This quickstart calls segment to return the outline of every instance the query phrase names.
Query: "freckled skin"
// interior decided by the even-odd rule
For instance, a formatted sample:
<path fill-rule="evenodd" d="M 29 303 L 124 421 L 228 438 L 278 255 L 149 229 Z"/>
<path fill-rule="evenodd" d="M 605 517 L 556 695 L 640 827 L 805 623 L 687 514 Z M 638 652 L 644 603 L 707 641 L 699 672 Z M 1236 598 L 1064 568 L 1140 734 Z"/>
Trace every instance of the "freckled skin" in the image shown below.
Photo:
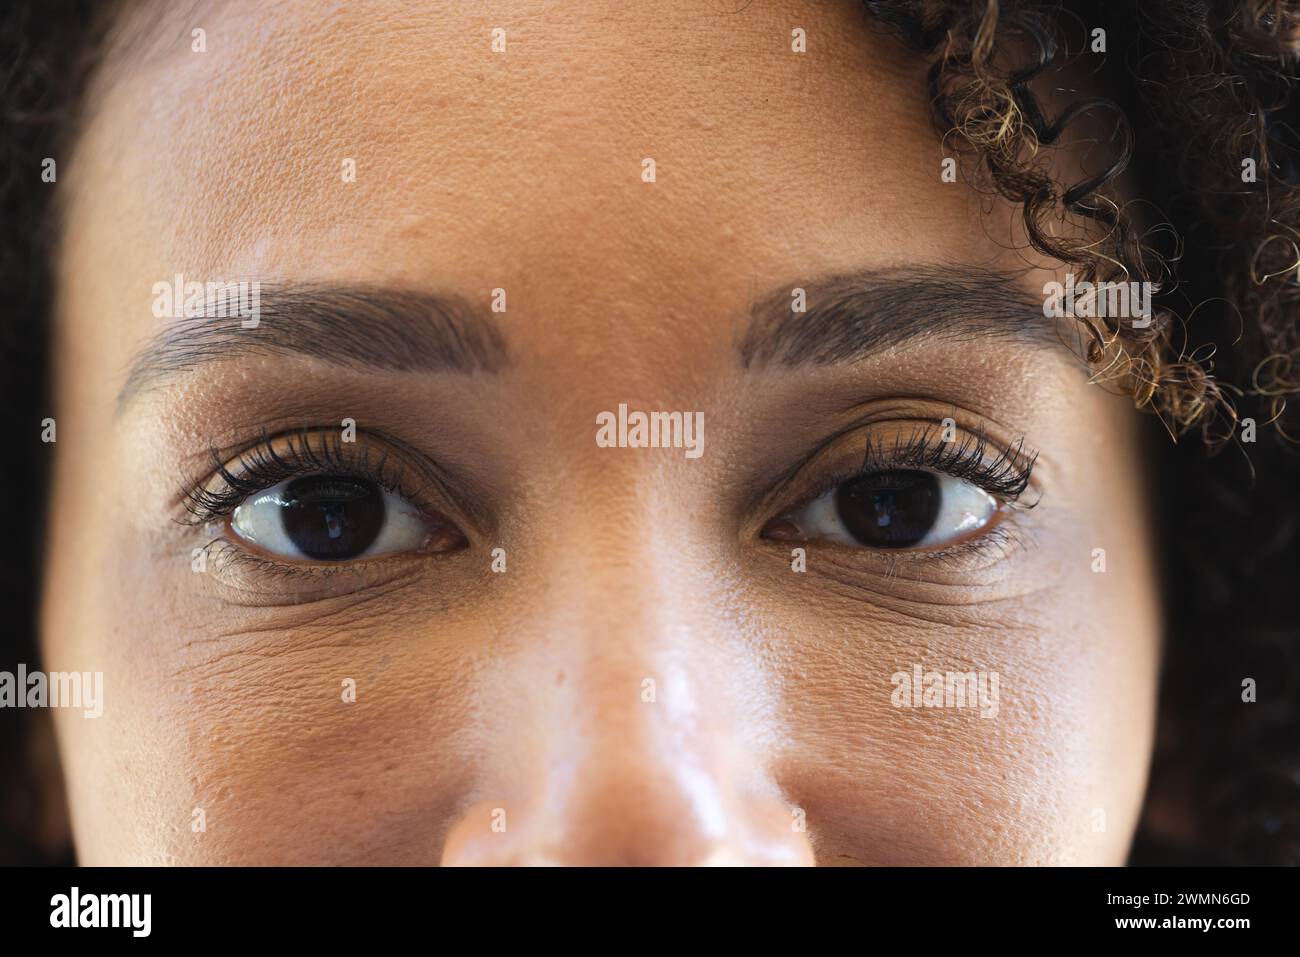
<path fill-rule="evenodd" d="M 56 716 L 78 854 L 82 864 L 584 863 L 959 864 L 1123 863 L 1141 803 L 1152 737 L 1160 624 L 1132 404 L 1104 392 L 1069 355 L 998 340 L 920 341 L 842 368 L 743 370 L 734 349 L 754 295 L 798 279 L 870 268 L 1021 266 L 1031 296 L 1059 272 L 1006 251 L 1010 212 L 986 215 L 968 186 L 940 182 L 941 148 L 925 114 L 924 66 L 865 24 L 856 4 L 755 3 L 732 15 L 696 3 L 440 6 L 396 3 L 334 9 L 233 3 L 205 16 L 207 53 L 189 51 L 187 23 L 157 24 L 109 73 L 67 174 L 67 231 L 60 251 L 55 398 L 59 425 L 43 623 L 46 668 L 105 672 L 103 717 Z M 336 426 L 345 416 L 399 438 L 467 478 L 488 506 L 484 518 L 459 518 L 469 547 L 449 555 L 399 558 L 310 587 L 233 568 L 191 569 L 203 533 L 174 521 L 185 482 L 204 477 L 209 444 L 274 426 Z M 495 287 L 508 290 L 508 312 L 497 316 L 512 363 L 497 377 L 354 372 L 283 356 L 215 365 L 112 414 L 130 360 L 157 329 L 150 288 L 173 275 L 392 284 L 450 292 L 486 306 Z M 762 527 L 793 502 L 769 500 L 770 478 L 864 414 L 877 434 L 948 415 L 1039 451 L 1032 509 L 1014 512 L 1015 541 L 965 565 L 882 561 L 859 550 L 807 542 L 807 572 L 791 571 L 791 543 L 763 539 Z M 595 415 L 619 406 L 704 412 L 705 454 L 596 447 Z M 925 668 L 999 673 L 999 711 L 894 708 L 892 674 Z M 791 27 L 807 29 L 808 53 L 790 53 Z M 490 51 L 494 26 L 506 28 L 506 53 Z M 495 547 L 509 556 L 505 574 L 490 571 Z M 1106 573 L 1093 572 L 1093 548 L 1106 549 Z M 642 181 L 643 158 L 656 160 L 656 182 Z M 356 160 L 356 182 L 342 182 L 343 159 Z"/>

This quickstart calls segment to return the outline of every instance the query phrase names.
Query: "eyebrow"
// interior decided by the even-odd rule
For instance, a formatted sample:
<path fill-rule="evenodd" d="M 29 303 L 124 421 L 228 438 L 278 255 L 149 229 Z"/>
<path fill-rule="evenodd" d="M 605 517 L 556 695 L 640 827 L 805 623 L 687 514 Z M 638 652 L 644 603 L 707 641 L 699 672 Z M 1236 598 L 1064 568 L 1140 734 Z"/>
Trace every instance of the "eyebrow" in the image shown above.
<path fill-rule="evenodd" d="M 253 356 L 306 356 L 352 370 L 451 372 L 455 373 L 498 372 L 509 363 L 505 342 L 494 323 L 458 297 L 393 287 L 259 283 L 259 315 L 256 327 L 245 327 L 240 316 L 200 316 L 163 320 L 169 324 L 149 341 L 133 362 L 117 401 L 119 408 L 131 398 L 208 364 Z"/>
<path fill-rule="evenodd" d="M 749 324 L 738 346 L 744 368 L 778 365 L 792 368 L 857 362 L 888 349 L 920 339 L 959 343 L 989 337 L 1066 347 L 1054 322 L 1044 316 L 1043 301 L 1035 299 L 1012 274 L 985 270 L 870 270 L 804 282 L 794 281 L 759 298 L 751 311 Z M 796 290 L 804 289 L 805 310 L 794 311 Z"/>

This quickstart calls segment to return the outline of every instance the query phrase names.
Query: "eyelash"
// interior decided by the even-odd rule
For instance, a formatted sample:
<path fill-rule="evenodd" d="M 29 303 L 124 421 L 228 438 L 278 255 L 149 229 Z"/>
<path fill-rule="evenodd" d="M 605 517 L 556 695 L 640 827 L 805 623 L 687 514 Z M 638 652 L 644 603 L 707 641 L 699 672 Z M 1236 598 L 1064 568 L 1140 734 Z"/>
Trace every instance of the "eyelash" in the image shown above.
<path fill-rule="evenodd" d="M 967 433 L 957 441 L 934 441 L 934 428 L 916 430 L 907 436 L 897 435 L 889 449 L 884 441 L 868 442 L 859 474 L 898 468 L 930 469 L 974 484 L 1006 504 L 1016 503 L 1028 487 L 1038 453 L 1025 451 L 1023 438 L 999 450 L 990 461 L 988 454 L 989 442 L 984 437 Z"/>
<path fill-rule="evenodd" d="M 428 508 L 412 490 L 403 487 L 404 468 L 385 451 L 375 454 L 365 442 L 344 442 L 340 433 L 302 429 L 270 438 L 264 430 L 257 444 L 237 455 L 235 470 L 228 466 L 220 451 L 214 447 L 209 449 L 214 471 L 211 478 L 194 483 L 184 493 L 186 511 L 193 517 L 187 524 L 203 524 L 229 515 L 248 498 L 287 479 L 309 474 L 324 473 L 366 479 L 408 500 L 416 509 L 427 512 Z M 223 483 L 217 488 L 209 487 L 215 477 Z"/>

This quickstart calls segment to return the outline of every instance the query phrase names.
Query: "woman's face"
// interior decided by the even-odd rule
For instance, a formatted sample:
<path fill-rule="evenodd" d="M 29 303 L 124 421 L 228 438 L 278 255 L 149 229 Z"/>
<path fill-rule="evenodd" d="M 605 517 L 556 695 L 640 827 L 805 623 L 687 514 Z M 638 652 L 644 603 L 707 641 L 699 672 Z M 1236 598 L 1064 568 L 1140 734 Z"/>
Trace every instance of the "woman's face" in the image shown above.
<path fill-rule="evenodd" d="M 60 711 L 58 728 L 78 853 L 82 863 L 600 863 L 939 864 L 1123 863 L 1141 803 L 1153 729 L 1159 625 L 1135 412 L 1095 384 L 1043 315 L 1044 284 L 1065 275 L 1016 251 L 1012 214 L 942 176 L 945 153 L 927 118 L 923 63 L 897 49 L 851 4 L 489 4 L 471 12 L 401 4 L 331 9 L 233 4 L 189 19 L 149 13 L 110 63 L 75 157 L 58 170 L 67 201 L 55 346 L 57 445 L 43 625 L 45 668 L 104 672 L 103 716 Z M 181 282 L 260 281 L 258 320 L 172 317 L 154 306 Z M 659 445 L 639 448 L 638 413 L 675 412 Z"/>

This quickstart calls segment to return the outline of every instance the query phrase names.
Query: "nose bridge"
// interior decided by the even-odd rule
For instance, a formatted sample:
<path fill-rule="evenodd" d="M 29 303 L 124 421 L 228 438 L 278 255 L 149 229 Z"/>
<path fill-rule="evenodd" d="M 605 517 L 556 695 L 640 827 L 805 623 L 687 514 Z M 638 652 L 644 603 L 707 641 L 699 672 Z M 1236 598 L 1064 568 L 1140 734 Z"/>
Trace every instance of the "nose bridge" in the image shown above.
<path fill-rule="evenodd" d="M 546 676 L 544 693 L 523 694 L 510 706 L 513 729 L 500 731 L 519 742 L 514 769 L 481 787 L 486 793 L 508 794 L 505 827 L 489 832 L 484 806 L 473 806 L 449 834 L 445 856 L 448 863 L 586 863 L 597 864 L 808 863 L 812 858 L 802 834 L 791 831 L 791 813 L 764 769 L 760 729 L 747 725 L 755 712 L 752 696 L 762 697 L 761 679 L 748 671 L 711 591 L 716 586 L 700 568 L 706 556 L 682 533 L 671 546 L 662 541 L 664 513 L 647 523 L 624 507 L 619 518 L 595 517 L 605 530 L 613 520 L 625 533 L 613 542 L 605 531 L 592 530 L 593 546 L 560 550 L 546 568 L 546 598 L 530 622 L 523 672 Z"/>
<path fill-rule="evenodd" d="M 690 522 L 690 503 L 654 489 L 657 483 L 636 480 L 641 470 L 619 471 L 563 508 L 557 525 L 567 530 L 564 538 L 548 549 L 541 572 L 546 581 L 541 613 L 529 626 L 546 631 L 544 641 L 588 681 L 589 704 L 609 717 L 628 705 L 628 686 L 640 697 L 654 698 L 665 675 L 676 669 L 679 680 L 688 681 L 695 670 L 692 665 L 718 648 L 719 624 L 711 613 L 709 564 L 715 551 L 704 534 Z M 622 490 L 612 497 L 600 493 L 611 488 Z"/>
<path fill-rule="evenodd" d="M 672 545 L 663 540 L 666 526 L 681 527 L 666 509 L 645 503 L 637 515 L 624 508 L 604 517 L 603 527 L 623 530 L 616 541 L 602 540 L 596 548 L 567 551 L 553 566 L 556 623 L 564 630 L 550 644 L 568 666 L 564 711 L 549 709 L 534 719 L 548 728 L 549 772 L 546 783 L 547 829 L 575 834 L 564 819 L 583 820 L 581 843 L 594 852 L 598 846 L 622 845 L 635 858 L 637 836 L 656 832 L 663 841 L 665 825 L 700 839 L 719 838 L 725 831 L 724 791 L 733 774 L 740 729 L 733 723 L 723 661 L 727 639 L 707 611 L 706 578 L 680 557 L 689 547 L 689 533 L 678 535 Z"/>

